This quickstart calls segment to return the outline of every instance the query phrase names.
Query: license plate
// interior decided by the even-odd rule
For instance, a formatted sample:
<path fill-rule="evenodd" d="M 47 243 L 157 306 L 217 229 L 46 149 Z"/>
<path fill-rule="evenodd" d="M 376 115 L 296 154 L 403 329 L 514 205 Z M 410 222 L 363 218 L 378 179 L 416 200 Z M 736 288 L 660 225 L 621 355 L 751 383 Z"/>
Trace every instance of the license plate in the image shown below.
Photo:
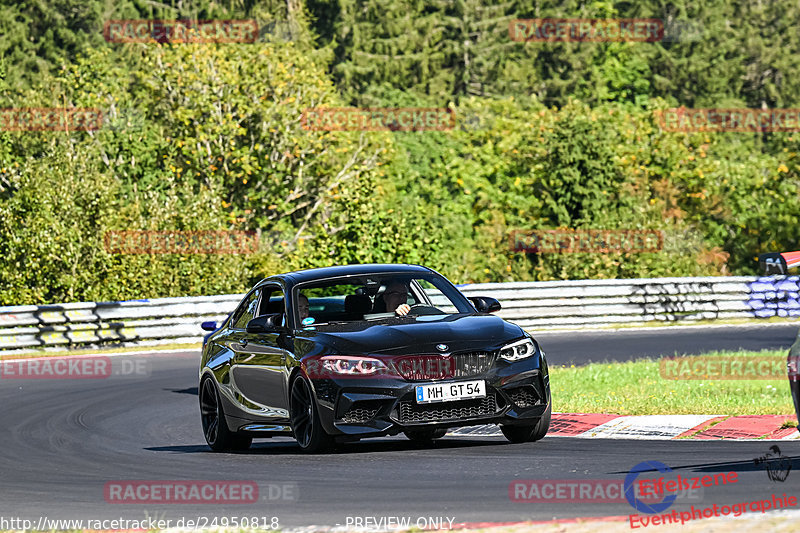
<path fill-rule="evenodd" d="M 428 403 L 454 401 L 463 399 L 480 398 L 486 397 L 486 388 L 484 380 L 430 384 L 416 386 L 416 403 Z"/>

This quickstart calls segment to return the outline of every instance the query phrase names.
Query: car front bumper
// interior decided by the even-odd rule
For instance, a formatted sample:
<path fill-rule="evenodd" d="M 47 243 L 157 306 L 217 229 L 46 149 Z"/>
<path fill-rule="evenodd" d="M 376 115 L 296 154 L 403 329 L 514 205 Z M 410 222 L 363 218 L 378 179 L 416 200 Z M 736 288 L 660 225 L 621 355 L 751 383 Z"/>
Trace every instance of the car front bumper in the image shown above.
<path fill-rule="evenodd" d="M 544 414 L 551 400 L 550 395 L 549 377 L 546 364 L 540 366 L 539 357 L 534 357 L 512 363 L 496 362 L 488 372 L 452 379 L 421 381 L 406 381 L 401 378 L 311 379 L 319 407 L 321 423 L 327 432 L 345 439 L 391 435 L 407 431 L 487 424 L 532 425 Z M 416 402 L 415 386 L 430 383 L 450 383 L 483 379 L 486 384 L 486 396 L 481 398 L 422 404 Z"/>

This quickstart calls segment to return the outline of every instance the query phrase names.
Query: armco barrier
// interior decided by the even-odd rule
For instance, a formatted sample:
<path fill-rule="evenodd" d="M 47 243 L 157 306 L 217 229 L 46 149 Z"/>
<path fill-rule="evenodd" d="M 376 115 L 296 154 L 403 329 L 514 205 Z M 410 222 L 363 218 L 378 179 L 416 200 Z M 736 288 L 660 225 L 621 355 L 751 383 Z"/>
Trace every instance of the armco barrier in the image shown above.
<path fill-rule="evenodd" d="M 467 296 L 490 296 L 498 299 L 504 307 L 497 314 L 530 330 L 561 328 L 586 328 L 652 322 L 689 322 L 704 319 L 760 318 L 775 316 L 800 316 L 798 276 L 786 277 L 714 277 L 493 283 L 466 285 L 459 288 Z M 110 302 L 0 307 L 0 350 L 16 351 L 38 347 L 74 346 L 106 343 L 147 344 L 199 342 L 204 335 L 199 323 L 208 320 L 221 321 L 233 310 L 243 295 L 215 296 Z"/>
<path fill-rule="evenodd" d="M 74 346 L 110 343 L 135 344 L 190 343 L 201 341 L 203 332 L 200 328 L 200 323 L 207 320 L 223 321 L 244 295 L 223 295 L 221 296 L 178 298 L 91 303 L 77 303 L 0 307 L 0 350 L 14 350 L 56 346 Z"/>

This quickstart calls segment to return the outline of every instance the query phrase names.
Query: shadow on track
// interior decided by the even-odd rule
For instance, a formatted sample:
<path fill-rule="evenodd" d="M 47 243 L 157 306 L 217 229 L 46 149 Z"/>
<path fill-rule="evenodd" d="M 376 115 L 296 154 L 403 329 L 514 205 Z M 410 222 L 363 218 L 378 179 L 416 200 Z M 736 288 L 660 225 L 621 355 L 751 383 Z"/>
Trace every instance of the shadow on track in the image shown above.
<path fill-rule="evenodd" d="M 696 472 L 745 472 L 764 471 L 766 468 L 764 464 L 756 464 L 754 459 L 748 459 L 750 460 L 709 463 L 694 464 L 679 466 L 669 466 L 674 471 L 688 470 Z M 800 470 L 800 456 L 783 456 L 789 462 L 792 471 L 796 471 Z M 648 470 L 642 470 L 643 473 L 650 472 L 658 472 L 656 468 Z M 613 474 L 628 474 L 627 470 L 626 471 L 610 472 Z"/>
<path fill-rule="evenodd" d="M 187 394 L 197 396 L 198 392 L 198 387 L 189 387 L 191 388 L 179 389 L 163 389 L 169 392 L 171 392 L 183 394 Z"/>
<path fill-rule="evenodd" d="M 492 446 L 511 446 L 511 443 L 461 439 L 446 439 L 438 440 L 428 446 L 420 445 L 408 440 L 366 440 L 362 442 L 339 443 L 326 454 L 304 454 L 294 440 L 286 440 L 267 442 L 254 442 L 250 449 L 243 451 L 236 451 L 226 452 L 230 455 L 294 455 L 298 456 L 379 453 L 402 451 L 432 451 L 465 448 L 474 448 Z M 206 444 L 201 445 L 189 445 L 150 447 L 144 449 L 148 451 L 179 453 L 186 454 L 205 453 L 214 454 Z"/>

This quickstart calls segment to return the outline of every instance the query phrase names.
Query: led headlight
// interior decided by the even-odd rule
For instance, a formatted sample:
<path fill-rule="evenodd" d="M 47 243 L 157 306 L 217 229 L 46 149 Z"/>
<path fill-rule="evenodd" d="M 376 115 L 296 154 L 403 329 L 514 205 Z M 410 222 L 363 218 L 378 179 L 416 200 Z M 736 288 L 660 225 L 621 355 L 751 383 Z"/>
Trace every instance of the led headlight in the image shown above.
<path fill-rule="evenodd" d="M 379 373 L 386 370 L 386 366 L 382 361 L 372 358 L 366 357 L 348 356 L 330 355 L 321 358 L 323 369 L 331 373 L 341 375 L 371 375 Z"/>
<path fill-rule="evenodd" d="M 532 356 L 536 353 L 536 349 L 532 340 L 528 338 L 512 343 L 501 348 L 499 357 L 508 361 L 517 361 Z"/>

